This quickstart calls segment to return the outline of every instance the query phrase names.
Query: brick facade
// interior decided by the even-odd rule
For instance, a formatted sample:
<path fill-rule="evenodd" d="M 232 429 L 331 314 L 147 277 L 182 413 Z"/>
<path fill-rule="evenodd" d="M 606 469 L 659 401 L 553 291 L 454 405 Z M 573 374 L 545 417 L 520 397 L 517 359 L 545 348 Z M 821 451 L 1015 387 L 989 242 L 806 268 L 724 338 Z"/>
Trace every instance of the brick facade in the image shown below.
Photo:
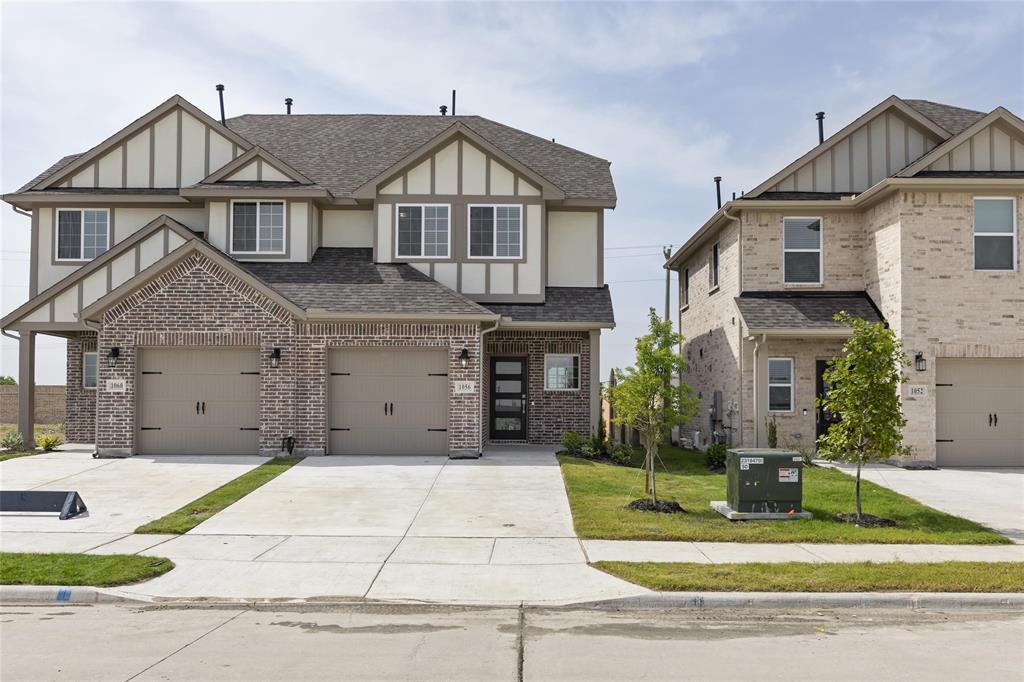
<path fill-rule="evenodd" d="M 528 379 L 527 384 L 528 424 L 527 441 L 533 444 L 560 444 L 564 433 L 571 430 L 587 436 L 596 433 L 597 424 L 591 424 L 591 361 L 590 334 L 585 331 L 546 331 L 500 330 L 485 336 L 484 400 L 489 411 L 488 397 L 490 382 L 489 369 L 491 356 L 526 358 Z M 548 391 L 544 389 L 544 356 L 548 353 L 561 353 L 580 354 L 580 389 L 576 391 Z M 489 413 L 483 424 L 485 439 L 489 430 Z"/>
<path fill-rule="evenodd" d="M 96 435 L 96 420 L 97 390 L 83 388 L 83 353 L 97 351 L 97 335 L 93 333 L 83 333 L 67 340 L 67 375 L 66 398 L 65 437 L 67 442 L 80 443 L 94 443 Z M 41 420 L 37 412 L 37 421 Z"/>

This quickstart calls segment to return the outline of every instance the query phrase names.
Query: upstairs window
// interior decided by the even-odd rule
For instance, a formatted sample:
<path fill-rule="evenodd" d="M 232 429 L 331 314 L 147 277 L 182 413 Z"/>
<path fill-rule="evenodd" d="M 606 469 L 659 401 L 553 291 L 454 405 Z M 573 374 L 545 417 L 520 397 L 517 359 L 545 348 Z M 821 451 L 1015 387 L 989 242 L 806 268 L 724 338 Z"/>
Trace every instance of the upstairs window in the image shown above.
<path fill-rule="evenodd" d="M 1012 271 L 1016 269 L 1016 211 L 1015 200 L 1011 198 L 974 198 L 974 232 L 975 270 L 986 271 Z"/>
<path fill-rule="evenodd" d="M 768 358 L 768 390 L 769 412 L 791 412 L 793 408 L 793 360 L 789 358 Z"/>
<path fill-rule="evenodd" d="M 822 263 L 821 218 L 795 218 L 784 218 L 784 283 L 789 284 L 822 284 Z"/>
<path fill-rule="evenodd" d="M 231 252 L 237 254 L 285 254 L 285 224 L 284 201 L 236 201 L 232 203 Z"/>
<path fill-rule="evenodd" d="M 105 252 L 109 246 L 109 211 L 105 209 L 57 209 L 56 260 L 78 261 L 91 260 Z"/>
<path fill-rule="evenodd" d="M 690 303 L 690 272 L 688 268 L 683 270 L 683 307 L 688 307 Z"/>
<path fill-rule="evenodd" d="M 522 253 L 522 223 L 521 219 L 522 207 L 517 205 L 491 206 L 482 206 L 470 205 L 469 210 L 469 258 L 520 258 Z"/>
<path fill-rule="evenodd" d="M 93 389 L 97 388 L 98 382 L 98 352 L 85 352 L 83 355 L 83 363 L 82 367 L 83 379 L 83 387 L 89 389 Z"/>
<path fill-rule="evenodd" d="M 545 390 L 554 391 L 562 391 L 579 390 L 580 386 L 579 364 L 581 356 L 573 354 L 547 354 L 544 361 L 545 375 Z"/>
<path fill-rule="evenodd" d="M 397 256 L 411 258 L 448 258 L 450 247 L 449 205 L 398 205 L 397 209 Z"/>
<path fill-rule="evenodd" d="M 712 248 L 709 267 L 710 279 L 710 290 L 713 291 L 718 288 L 720 279 L 720 243 L 715 243 Z"/>

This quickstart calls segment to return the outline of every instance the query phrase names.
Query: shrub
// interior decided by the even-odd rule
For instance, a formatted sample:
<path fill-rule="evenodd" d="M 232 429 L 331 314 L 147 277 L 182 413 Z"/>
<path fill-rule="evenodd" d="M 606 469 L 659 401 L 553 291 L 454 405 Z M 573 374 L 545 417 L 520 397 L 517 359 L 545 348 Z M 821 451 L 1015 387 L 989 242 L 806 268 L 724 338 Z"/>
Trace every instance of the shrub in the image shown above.
<path fill-rule="evenodd" d="M 0 447 L 6 450 L 15 451 L 22 450 L 24 447 L 24 441 L 20 433 L 16 430 L 7 430 L 0 438 Z"/>
<path fill-rule="evenodd" d="M 609 442 L 606 448 L 608 456 L 614 464 L 621 466 L 632 466 L 636 451 L 629 445 L 625 443 L 615 442 Z"/>
<path fill-rule="evenodd" d="M 765 419 L 766 433 L 768 447 L 773 449 L 778 447 L 778 431 L 776 419 L 774 415 Z"/>
<path fill-rule="evenodd" d="M 606 444 L 604 440 L 599 434 L 590 438 L 588 444 L 590 448 L 595 454 L 596 456 L 601 457 L 605 456 L 607 452 Z"/>
<path fill-rule="evenodd" d="M 710 469 L 720 469 L 726 467 L 726 461 L 727 449 L 724 443 L 716 443 L 709 446 L 705 452 L 705 464 Z"/>
<path fill-rule="evenodd" d="M 52 451 L 64 443 L 62 439 L 58 434 L 47 434 L 40 437 L 38 441 L 39 446 L 45 451 Z"/>
<path fill-rule="evenodd" d="M 565 453 L 571 456 L 578 457 L 584 456 L 584 447 L 588 444 L 585 438 L 575 431 L 568 431 L 563 434 L 562 443 Z"/>

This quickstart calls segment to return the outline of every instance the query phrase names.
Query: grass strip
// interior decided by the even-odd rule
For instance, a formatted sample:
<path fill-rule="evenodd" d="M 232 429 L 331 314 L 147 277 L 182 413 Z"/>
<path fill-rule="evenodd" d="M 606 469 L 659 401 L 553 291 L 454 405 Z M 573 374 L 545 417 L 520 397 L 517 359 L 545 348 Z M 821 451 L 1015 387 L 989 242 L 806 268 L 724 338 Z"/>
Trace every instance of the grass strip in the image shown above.
<path fill-rule="evenodd" d="M 171 513 L 137 528 L 134 533 L 147 534 L 184 534 L 198 525 L 281 474 L 303 459 L 302 457 L 278 457 L 266 462 L 196 500 Z"/>
<path fill-rule="evenodd" d="M 44 452 L 40 450 L 24 450 L 26 451 L 4 452 L 0 453 L 0 462 L 6 461 L 12 459 L 34 455 Z"/>
<path fill-rule="evenodd" d="M 1024 562 L 952 562 L 930 563 L 887 562 L 833 563 L 741 563 L 728 564 L 597 562 L 595 566 L 603 571 L 633 583 L 658 591 L 801 592 L 1024 592 Z"/>
<path fill-rule="evenodd" d="M 132 555 L 95 555 L 64 553 L 6 553 L 0 553 L 0 585 L 46 585 L 107 587 L 135 583 L 158 576 L 174 568 L 174 564 L 168 559 L 160 557 Z"/>
<path fill-rule="evenodd" d="M 819 467 L 803 469 L 803 504 L 814 516 L 812 520 L 731 522 L 709 507 L 712 500 L 726 500 L 726 475 L 707 471 L 702 453 L 662 446 L 657 474 L 658 498 L 678 501 L 688 513 L 670 514 L 635 511 L 623 507 L 631 500 L 644 497 L 642 477 L 638 469 L 564 456 L 559 458 L 578 536 L 592 539 L 671 540 L 718 542 L 972 544 L 1009 544 L 1011 540 L 977 523 L 933 509 L 909 497 L 864 480 L 863 485 L 864 512 L 894 520 L 898 525 L 890 528 L 862 528 L 840 521 L 836 515 L 855 511 L 855 479 L 839 470 Z"/>

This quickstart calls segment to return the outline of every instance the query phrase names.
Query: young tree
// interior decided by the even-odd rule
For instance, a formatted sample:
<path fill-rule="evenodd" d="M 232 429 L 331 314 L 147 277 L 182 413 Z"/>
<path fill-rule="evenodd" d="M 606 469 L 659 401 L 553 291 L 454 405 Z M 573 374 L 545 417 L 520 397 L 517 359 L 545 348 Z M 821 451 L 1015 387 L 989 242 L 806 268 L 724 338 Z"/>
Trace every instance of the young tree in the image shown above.
<path fill-rule="evenodd" d="M 910 450 L 902 444 L 902 429 L 906 422 L 901 410 L 900 387 L 906 379 L 901 370 L 909 362 L 893 330 L 880 323 L 870 323 L 841 311 L 834 319 L 853 327 L 852 335 L 844 344 L 842 354 L 832 359 L 822 378 L 829 387 L 826 398 L 818 400 L 818 406 L 841 416 L 819 440 L 818 454 L 828 460 L 856 463 L 856 511 L 858 520 L 862 517 L 861 470 L 865 464 L 906 454 Z"/>
<path fill-rule="evenodd" d="M 636 340 L 636 365 L 623 371 L 615 369 L 615 383 L 608 390 L 609 401 L 615 412 L 615 423 L 630 426 L 639 433 L 645 450 L 646 489 L 651 496 L 652 501 L 657 502 L 655 475 L 655 463 L 659 446 L 673 426 L 684 423 L 696 414 L 699 404 L 690 387 L 680 381 L 677 386 L 672 386 L 672 377 L 681 375 L 686 369 L 686 360 L 677 352 L 682 336 L 672 331 L 672 322 L 660 320 L 655 310 L 650 308 L 650 332 Z"/>

